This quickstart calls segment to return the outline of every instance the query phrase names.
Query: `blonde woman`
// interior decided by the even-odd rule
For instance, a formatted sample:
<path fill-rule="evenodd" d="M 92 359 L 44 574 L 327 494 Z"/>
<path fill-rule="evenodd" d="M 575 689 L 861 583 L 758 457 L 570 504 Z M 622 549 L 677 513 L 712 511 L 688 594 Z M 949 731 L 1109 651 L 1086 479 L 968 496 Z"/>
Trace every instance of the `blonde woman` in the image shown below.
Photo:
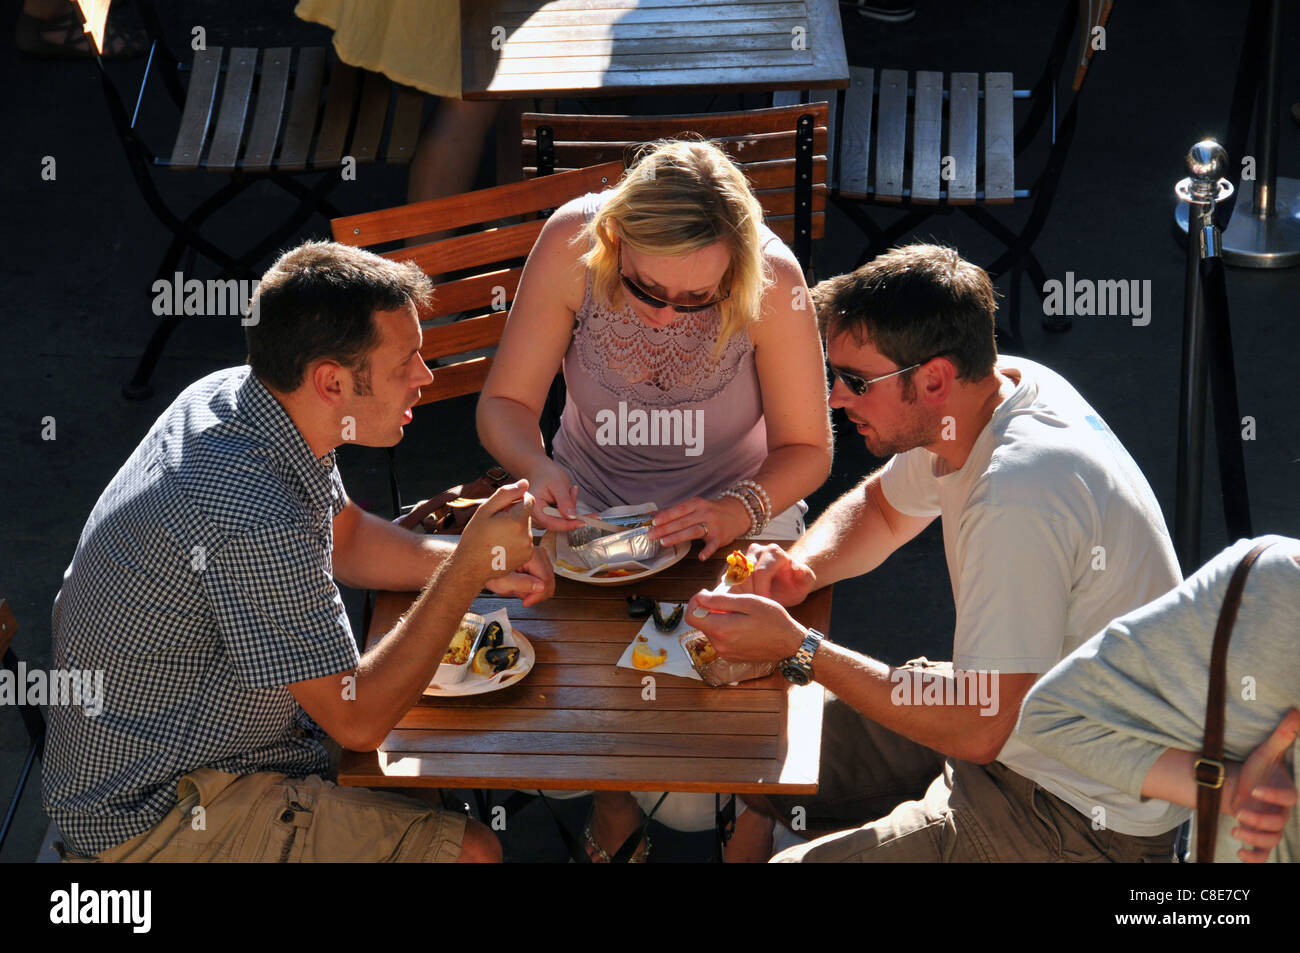
<path fill-rule="evenodd" d="M 615 189 L 568 202 L 549 219 L 529 256 L 493 367 L 477 407 L 480 441 L 505 468 L 527 479 L 539 503 L 533 518 L 548 529 L 577 529 L 576 513 L 653 499 L 661 505 L 651 535 L 668 545 L 699 539 L 704 560 L 739 537 L 794 538 L 803 532 L 804 497 L 828 477 L 832 448 L 822 350 L 807 288 L 795 257 L 762 222 L 762 210 L 738 167 L 711 142 L 671 141 L 651 146 Z M 640 811 L 630 795 L 601 792 L 587 834 L 588 852 L 598 859 L 615 850 L 640 821 Z M 655 817 L 673 826 L 712 826 L 713 796 L 670 797 Z M 551 382 L 562 366 L 568 397 L 551 458 L 546 455 L 538 423 Z M 546 517 L 543 506 L 554 506 L 568 518 Z M 660 425 L 637 429 L 638 415 Z"/>

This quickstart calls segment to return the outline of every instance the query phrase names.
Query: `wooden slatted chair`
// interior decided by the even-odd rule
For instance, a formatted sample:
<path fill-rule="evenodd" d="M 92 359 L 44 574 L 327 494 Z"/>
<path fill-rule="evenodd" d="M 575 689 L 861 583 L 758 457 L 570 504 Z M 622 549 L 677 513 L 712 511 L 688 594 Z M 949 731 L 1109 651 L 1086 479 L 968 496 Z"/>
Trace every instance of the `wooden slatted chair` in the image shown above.
<path fill-rule="evenodd" d="M 435 288 L 432 305 L 419 315 L 426 325 L 420 355 L 436 370 L 433 382 L 422 390 L 419 406 L 480 391 L 491 367 L 492 356 L 470 353 L 496 346 L 506 323 L 508 302 L 513 301 L 526 259 L 545 222 L 536 216 L 583 194 L 601 191 L 615 184 L 624 171 L 620 162 L 610 162 L 567 173 L 333 220 L 331 226 L 335 241 L 374 250 L 417 236 L 477 226 L 477 231 L 411 247 L 398 247 L 381 252 L 385 257 L 417 263 L 427 274 L 442 276 Z M 390 456 L 390 474 L 395 516 L 403 510 L 394 456 Z M 428 327 L 429 323 L 461 314 L 463 319 Z M 532 218 L 512 224 L 497 225 L 498 220 L 516 217 Z M 558 423 L 553 387 L 550 416 Z"/>
<path fill-rule="evenodd" d="M 851 82 L 836 110 L 841 113 L 831 198 L 869 237 L 858 265 L 885 250 L 934 214 L 960 209 L 1007 248 L 987 269 L 994 281 L 1010 269 L 1009 321 L 1011 339 L 1020 348 L 1019 293 L 1021 273 L 1026 270 L 1041 297 L 1047 275 L 1031 247 L 1045 223 L 1075 131 L 1079 95 L 1093 55 L 1093 28 L 1106 26 L 1113 0 L 1067 0 L 1042 73 L 1030 90 L 1014 90 L 1011 72 L 978 73 L 850 67 Z M 1016 159 L 1037 140 L 1049 113 L 1053 121 L 1046 161 L 1028 188 L 1017 188 Z M 1028 220 L 1019 233 L 1013 232 L 985 207 L 1012 204 L 1022 199 L 1032 202 Z M 909 213 L 882 230 L 862 209 L 863 203 L 907 208 Z M 1073 66 L 1072 97 L 1058 124 L 1057 87 Z M 1018 129 L 1014 126 L 1015 100 L 1030 100 L 1028 112 Z M 1043 318 L 1043 327 L 1053 331 L 1069 330 L 1069 318 Z M 1080 25 L 1078 56 L 1069 56 L 1069 41 Z M 778 103 L 800 96 L 777 93 Z"/>
<path fill-rule="evenodd" d="M 18 709 L 29 738 L 29 746 L 16 788 L 6 811 L 0 830 L 0 849 L 2 849 L 21 801 L 22 795 L 36 761 L 43 753 L 45 738 L 45 720 L 38 705 L 19 704 Z M 12 641 L 18 630 L 17 621 L 7 601 L 0 599 L 0 667 L 10 672 L 17 681 L 19 662 L 12 648 Z M 20 690 L 25 686 L 19 685 Z"/>
<path fill-rule="evenodd" d="M 695 135 L 714 140 L 743 169 L 764 210 L 767 225 L 791 246 L 806 274 L 812 273 L 812 240 L 824 237 L 827 187 L 828 105 L 824 103 L 721 113 L 645 117 L 525 113 L 522 118 L 524 173 L 528 178 L 616 159 L 629 165 L 638 146 L 651 141 Z"/>
<path fill-rule="evenodd" d="M 149 207 L 174 236 L 156 272 L 156 278 L 171 280 L 183 256 L 203 255 L 221 269 L 218 279 L 253 279 L 255 265 L 318 212 L 336 218 L 340 213 L 326 198 L 343 179 L 344 160 L 407 164 L 413 154 L 422 119 L 424 93 L 339 62 L 327 48 L 225 48 L 214 45 L 195 53 L 192 63 L 184 67 L 166 42 L 153 0 L 136 0 L 153 45 L 130 118 L 124 100 L 98 57 L 100 79 L 110 115 L 125 149 L 132 174 Z M 228 253 L 202 234 L 203 223 L 250 186 L 259 181 L 271 181 L 299 200 L 295 211 L 241 254 Z M 170 149 L 157 153 L 146 144 L 136 127 L 151 75 L 156 73 L 180 114 Z M 154 170 L 219 173 L 225 181 L 205 200 L 184 217 L 171 209 L 155 183 Z M 140 400 L 150 395 L 149 379 L 170 335 L 184 317 L 174 314 L 159 321 L 123 394 Z M 79 0 L 95 45 L 102 43 L 107 4 L 95 0 Z M 298 179 L 313 172 L 320 177 L 308 186 Z M 188 86 L 183 89 L 180 78 L 188 71 Z"/>

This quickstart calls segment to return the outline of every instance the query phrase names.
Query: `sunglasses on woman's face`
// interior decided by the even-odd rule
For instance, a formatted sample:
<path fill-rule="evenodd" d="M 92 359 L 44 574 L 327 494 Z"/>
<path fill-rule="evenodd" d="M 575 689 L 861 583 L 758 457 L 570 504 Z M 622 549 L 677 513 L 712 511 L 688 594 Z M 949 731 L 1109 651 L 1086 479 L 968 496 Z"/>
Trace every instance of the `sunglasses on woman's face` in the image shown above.
<path fill-rule="evenodd" d="M 731 297 L 729 292 L 707 303 L 684 305 L 666 301 L 648 293 L 621 271 L 621 247 L 619 251 L 618 264 L 619 274 L 623 284 L 630 294 L 651 308 L 659 309 L 670 307 L 678 313 L 695 313 L 712 308 Z"/>

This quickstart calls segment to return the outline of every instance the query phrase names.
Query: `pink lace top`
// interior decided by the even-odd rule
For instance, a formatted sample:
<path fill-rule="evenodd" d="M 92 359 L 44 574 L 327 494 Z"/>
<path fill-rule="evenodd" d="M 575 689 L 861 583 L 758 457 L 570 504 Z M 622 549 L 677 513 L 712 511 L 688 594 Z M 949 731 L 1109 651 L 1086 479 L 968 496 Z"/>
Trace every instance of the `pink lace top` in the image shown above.
<path fill-rule="evenodd" d="M 721 321 L 716 309 L 681 315 L 665 329 L 648 326 L 621 300 L 609 309 L 594 302 L 589 279 L 583 303 L 576 315 L 573 338 L 562 362 L 568 399 L 554 443 L 554 459 L 580 487 L 580 500 L 600 508 L 651 501 L 667 506 L 693 496 L 713 497 L 736 481 L 757 473 L 768 452 L 753 344 L 745 329 L 733 335 L 716 361 L 713 352 Z M 589 194 L 580 200 L 589 221 L 606 194 Z M 764 227 L 764 247 L 779 239 Z"/>

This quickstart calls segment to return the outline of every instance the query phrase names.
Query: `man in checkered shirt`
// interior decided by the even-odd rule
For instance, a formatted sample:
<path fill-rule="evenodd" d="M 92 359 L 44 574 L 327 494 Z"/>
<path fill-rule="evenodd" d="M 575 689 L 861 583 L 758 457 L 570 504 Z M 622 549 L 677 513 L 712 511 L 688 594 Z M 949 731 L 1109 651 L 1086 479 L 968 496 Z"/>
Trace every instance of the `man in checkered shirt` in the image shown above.
<path fill-rule="evenodd" d="M 343 789 L 321 778 L 330 770 L 324 732 L 350 750 L 374 750 L 427 686 L 462 616 L 481 587 L 539 602 L 554 591 L 550 562 L 532 543 L 526 482 L 502 488 L 477 512 L 454 549 L 394 526 L 349 502 L 335 463 L 335 448 L 347 440 L 370 446 L 396 445 L 431 374 L 418 353 L 422 337 L 416 310 L 431 290 L 419 268 L 332 243 L 309 243 L 282 256 L 262 278 L 247 332 L 249 366 L 219 371 L 192 385 L 165 411 L 103 493 L 87 522 L 52 613 L 55 665 L 104 671 L 104 711 L 93 717 L 71 706 L 52 708 L 43 775 L 43 804 L 63 835 L 67 859 L 150 861 L 195 860 L 500 860 L 500 846 L 487 827 L 422 801 L 367 789 Z M 412 609 L 376 647 L 359 657 L 335 578 L 357 587 L 422 591 Z"/>

